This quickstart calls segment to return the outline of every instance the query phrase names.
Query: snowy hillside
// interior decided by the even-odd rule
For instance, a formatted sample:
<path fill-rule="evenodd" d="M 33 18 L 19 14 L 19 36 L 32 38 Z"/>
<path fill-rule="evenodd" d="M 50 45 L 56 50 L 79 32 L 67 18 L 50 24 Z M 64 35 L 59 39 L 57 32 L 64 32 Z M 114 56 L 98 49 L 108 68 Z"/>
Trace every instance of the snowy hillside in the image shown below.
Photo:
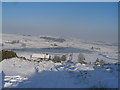
<path fill-rule="evenodd" d="M 95 67 L 92 65 L 84 65 L 77 63 L 76 64 L 63 62 L 64 63 L 54 63 L 51 61 L 43 61 L 39 63 L 32 62 L 28 61 L 25 61 L 15 58 L 11 59 L 2 61 L 4 74 L 5 74 L 4 81 L 5 82 L 4 87 L 23 88 L 62 88 L 92 88 L 96 87 L 111 88 L 117 88 L 118 86 L 118 78 L 117 69 L 116 65 L 100 67 L 99 66 Z M 111 70 L 107 69 L 107 67 L 109 67 L 114 68 Z"/>
<path fill-rule="evenodd" d="M 93 42 L 75 39 L 57 37 L 49 36 L 41 36 L 21 35 L 7 34 L 3 34 L 2 37 L 3 41 L 2 42 L 2 46 L 4 50 L 12 50 L 16 52 L 18 57 L 11 58 L 9 59 L 4 59 L 1 63 L 0 61 L 0 66 L 2 66 L 0 69 L 3 76 L 3 86 L 7 88 L 117 88 L 118 86 L 118 72 L 120 71 L 118 68 L 118 53 L 117 46 L 107 42 Z M 60 56 L 64 55 L 66 56 L 66 61 L 56 62 L 54 62 L 51 58 L 50 60 L 46 60 L 38 58 L 35 59 L 30 57 L 34 54 L 39 54 L 41 53 L 47 53 L 48 55 L 55 56 Z M 81 52 L 83 54 L 85 58 L 84 63 L 80 63 L 78 62 L 79 58 L 78 57 Z M 73 55 L 71 61 L 67 60 L 69 57 L 69 55 Z M 102 61 L 103 65 L 100 64 L 96 61 Z M 19 58 L 19 57 L 23 57 L 24 58 Z"/>
<path fill-rule="evenodd" d="M 35 36 L 23 35 L 7 34 L 2 34 L 2 43 L 3 49 L 10 48 L 8 49 L 13 48 L 41 48 L 56 47 L 72 47 L 81 49 L 85 49 L 92 50 L 100 52 L 117 52 L 118 48 L 117 50 L 117 46 L 113 45 L 110 42 L 110 44 L 107 42 L 96 42 L 90 41 L 92 42 L 88 41 L 90 42 L 86 41 L 77 39 L 73 39 L 67 38 L 64 39 L 60 37 L 56 37 L 48 36 L 53 38 L 56 40 L 52 41 L 54 40 L 47 40 L 44 38 L 40 38 L 44 36 Z M 57 40 L 61 40 L 61 39 L 66 40 L 62 42 L 58 42 Z M 95 49 L 90 49 L 93 47 Z"/>

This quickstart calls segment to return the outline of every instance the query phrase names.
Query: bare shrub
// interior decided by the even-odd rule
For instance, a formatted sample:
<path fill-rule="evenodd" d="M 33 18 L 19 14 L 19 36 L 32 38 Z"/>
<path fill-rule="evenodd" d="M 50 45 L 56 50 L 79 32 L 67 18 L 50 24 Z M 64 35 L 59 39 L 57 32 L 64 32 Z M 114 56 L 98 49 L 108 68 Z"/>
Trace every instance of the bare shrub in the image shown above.
<path fill-rule="evenodd" d="M 85 62 L 84 59 L 85 61 L 85 56 L 81 53 L 79 53 L 78 58 L 78 62 L 81 63 L 85 63 Z"/>
<path fill-rule="evenodd" d="M 105 65 L 105 61 L 103 60 L 99 60 L 99 59 L 98 57 L 94 63 L 94 65 L 101 65 L 101 66 Z"/>
<path fill-rule="evenodd" d="M 53 59 L 53 62 L 57 63 L 55 62 L 61 62 L 61 58 L 59 56 L 55 56 Z"/>

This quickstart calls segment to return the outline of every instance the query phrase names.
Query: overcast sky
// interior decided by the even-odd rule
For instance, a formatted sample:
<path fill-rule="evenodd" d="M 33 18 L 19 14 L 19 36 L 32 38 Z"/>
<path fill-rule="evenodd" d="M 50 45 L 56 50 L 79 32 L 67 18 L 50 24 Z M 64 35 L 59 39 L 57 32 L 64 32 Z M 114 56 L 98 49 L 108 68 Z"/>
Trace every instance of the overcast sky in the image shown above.
<path fill-rule="evenodd" d="M 94 2 L 86 3 L 81 2 L 77 3 L 73 2 L 69 3 L 70 2 L 64 3 L 66 2 L 57 3 L 49 2 L 51 3 L 37 2 L 38 3 L 30 2 L 21 2 L 16 3 L 14 2 L 5 3 L 5 2 L 1 5 L 3 5 L 2 10 L 2 18 L 3 30 L 2 28 L 3 33 L 23 34 L 40 35 L 52 35 L 66 37 L 71 37 L 83 39 L 91 40 L 95 40 L 104 41 L 102 40 L 111 41 L 117 41 L 118 37 L 118 7 L 117 2 L 106 2 L 100 3 L 101 2 L 92 3 Z"/>

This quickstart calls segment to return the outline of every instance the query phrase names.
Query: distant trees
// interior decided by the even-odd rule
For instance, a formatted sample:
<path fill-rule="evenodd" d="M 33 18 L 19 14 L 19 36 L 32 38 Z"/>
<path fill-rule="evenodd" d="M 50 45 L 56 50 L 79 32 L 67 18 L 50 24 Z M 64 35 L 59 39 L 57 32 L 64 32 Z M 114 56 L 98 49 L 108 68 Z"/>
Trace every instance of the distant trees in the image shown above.
<path fill-rule="evenodd" d="M 104 66 L 103 65 L 105 64 L 105 61 L 104 60 L 100 60 L 100 65 Z"/>
<path fill-rule="evenodd" d="M 94 50 L 100 50 L 100 48 L 98 47 L 93 47 L 92 45 L 91 49 Z"/>
<path fill-rule="evenodd" d="M 94 49 L 92 45 L 91 49 Z"/>
<path fill-rule="evenodd" d="M 49 41 L 58 42 L 62 43 L 66 41 L 66 40 L 62 38 L 58 38 L 48 37 L 39 37 L 41 38 Z"/>
<path fill-rule="evenodd" d="M 66 56 L 64 55 L 60 56 L 62 57 L 58 56 L 54 56 L 53 60 L 51 61 L 56 62 L 66 61 Z"/>
<path fill-rule="evenodd" d="M 61 58 L 59 56 L 55 56 L 53 59 L 53 62 L 61 62 Z"/>
<path fill-rule="evenodd" d="M 105 61 L 103 60 L 99 60 L 99 59 L 98 57 L 94 63 L 94 65 L 99 65 L 103 66 L 105 63 Z"/>
<path fill-rule="evenodd" d="M 19 43 L 19 40 L 15 40 L 11 42 L 14 44 L 15 43 Z"/>
<path fill-rule="evenodd" d="M 99 61 L 100 63 L 99 59 L 98 57 L 94 63 L 94 65 L 99 65 Z"/>
<path fill-rule="evenodd" d="M 54 44 L 50 44 L 53 46 L 58 46 L 55 42 Z"/>
<path fill-rule="evenodd" d="M 57 44 L 53 44 L 53 46 L 59 46 Z"/>

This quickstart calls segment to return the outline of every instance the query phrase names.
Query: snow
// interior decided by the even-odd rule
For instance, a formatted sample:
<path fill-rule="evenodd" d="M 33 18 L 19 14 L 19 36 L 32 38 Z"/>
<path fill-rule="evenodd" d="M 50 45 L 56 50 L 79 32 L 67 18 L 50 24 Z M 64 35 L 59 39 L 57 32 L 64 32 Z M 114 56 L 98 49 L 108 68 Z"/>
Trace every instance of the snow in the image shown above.
<path fill-rule="evenodd" d="M 77 63 L 69 63 L 65 62 L 59 63 L 55 63 L 51 61 L 43 61 L 39 63 L 24 61 L 17 58 L 11 58 L 13 59 L 9 59 L 2 61 L 2 62 L 5 67 L 3 67 L 3 70 L 5 74 L 4 79 L 5 82 L 4 87 L 23 88 L 61 88 L 75 88 L 98 87 L 102 86 L 101 87 L 115 88 L 118 87 L 117 83 L 118 75 L 117 77 L 117 72 L 114 68 L 114 71 L 111 72 L 106 69 L 106 67 L 110 67 L 115 68 L 114 65 L 103 67 L 100 66 L 99 68 L 96 66 L 88 65 Z M 19 71 L 19 68 L 17 68 L 18 62 L 21 66 L 22 70 Z M 16 63 L 16 67 L 12 70 L 10 69 L 13 69 L 12 66 L 13 63 Z M 8 66 L 8 62 L 12 64 Z M 22 73 L 25 72 L 27 73 Z M 37 68 L 37 72 L 36 70 Z M 32 70 L 32 74 L 31 72 Z M 15 61 L 16 59 L 16 62 Z"/>
<path fill-rule="evenodd" d="M 32 54 L 32 58 L 42 58 L 45 59 L 43 58 L 49 59 L 50 56 L 47 54 Z"/>
<path fill-rule="evenodd" d="M 22 43 L 26 44 L 26 48 L 43 48 L 54 47 L 52 46 L 50 45 L 54 43 L 55 43 L 59 46 L 57 47 L 70 47 L 86 49 L 91 50 L 91 47 L 98 47 L 101 49 L 99 50 L 94 50 L 92 51 L 103 52 L 110 52 L 108 53 L 113 52 L 117 52 L 118 50 L 117 46 L 110 46 L 106 45 L 106 43 L 104 44 L 101 42 L 102 43 L 98 42 L 100 43 L 96 42 L 92 42 L 94 41 L 90 42 L 81 40 L 73 39 L 66 39 L 66 41 L 62 43 L 58 42 L 49 42 L 45 40 L 40 38 L 40 36 L 25 36 L 21 35 L 9 34 L 2 34 L 2 39 L 3 37 L 2 43 L 4 44 L 3 49 L 10 48 L 23 48 L 21 44 L 24 44 Z M 7 41 L 16 41 L 14 40 L 19 40 L 19 43 L 12 44 L 4 43 Z M 57 46 L 53 46 L 55 47 Z"/>
<path fill-rule="evenodd" d="M 3 61 L 2 62 L 2 66 L 3 68 L 2 69 L 6 75 L 15 75 L 28 76 L 30 77 L 33 73 L 34 75 L 35 69 L 34 68 L 34 64 L 32 62 L 21 60 L 17 58 L 13 58 L 11 59 L 7 59 Z"/>
<path fill-rule="evenodd" d="M 76 72 L 63 70 L 61 71 L 44 71 L 40 72 L 31 78 L 29 80 L 19 84 L 17 87 L 20 88 L 32 88 L 34 86 L 36 88 L 62 88 L 60 87 L 65 88 L 81 88 L 92 87 L 96 86 L 97 87 L 101 87 L 106 88 L 104 87 L 114 88 L 118 87 L 117 82 L 117 78 L 112 75 L 112 73 L 101 71 L 103 70 L 96 71 L 98 70 L 94 71 L 78 71 L 80 72 L 74 71 Z"/>
<path fill-rule="evenodd" d="M 59 46 L 56 47 L 71 47 L 75 48 L 88 50 L 92 52 L 83 52 L 83 53 L 85 57 L 85 62 L 89 63 L 87 64 L 83 64 L 77 63 L 79 53 L 69 52 L 71 53 L 60 53 L 62 54 L 56 53 L 47 53 L 51 55 L 56 55 L 60 56 L 70 54 L 72 53 L 73 55 L 72 63 L 64 61 L 60 63 L 55 63 L 50 60 L 49 61 L 43 60 L 39 62 L 38 63 L 36 58 L 36 61 L 31 59 L 30 56 L 31 54 L 32 56 L 33 52 L 29 52 L 25 51 L 21 52 L 17 51 L 17 56 L 21 56 L 31 60 L 28 60 L 30 61 L 17 58 L 6 59 L 1 62 L 0 62 L 1 80 L 0 86 L 2 86 L 8 88 L 96 88 L 100 87 L 107 88 L 117 88 L 118 86 L 118 74 L 119 70 L 116 63 L 118 62 L 118 55 L 117 46 L 111 45 L 107 45 L 110 43 L 103 42 L 105 43 L 99 42 L 90 42 L 81 40 L 73 39 L 66 39 L 66 41 L 62 43 L 58 42 L 53 42 L 49 41 L 49 42 L 45 40 L 40 38 L 40 36 L 27 36 L 23 35 L 7 34 L 3 34 L 3 41 L 2 43 L 4 44 L 3 49 L 8 49 L 19 48 L 19 49 L 23 48 L 22 44 L 24 43 L 26 45 L 25 48 L 44 48 L 55 47 L 50 45 L 55 43 Z M 102 66 L 96 66 L 92 63 L 95 62 L 98 57 L 100 61 L 104 59 L 105 63 L 109 63 L 109 64 Z M 5 42 L 9 41 L 13 41 L 15 40 L 19 40 L 19 43 L 11 44 Z M 92 46 L 96 48 L 100 48 L 100 50 L 95 49 L 91 50 Z M 35 54 L 37 55 L 39 53 L 34 53 Z"/>
<path fill-rule="evenodd" d="M 16 76 L 5 76 L 4 82 L 5 81 L 4 87 L 11 87 L 19 85 L 17 84 L 19 83 L 23 81 L 23 80 L 27 80 L 29 78 L 26 78 L 22 77 L 18 75 Z"/>
<path fill-rule="evenodd" d="M 4 87 L 11 87 L 12 85 L 12 83 L 8 83 L 10 82 L 6 83 L 5 83 Z"/>
<path fill-rule="evenodd" d="M 118 57 L 111 58 L 103 57 L 103 56 L 98 53 L 93 53 L 87 54 L 89 53 L 84 53 L 85 57 L 85 60 L 88 62 L 92 62 L 92 63 L 96 61 L 97 57 L 98 58 L 101 60 L 103 60 L 107 63 L 114 63 L 118 62 Z M 111 54 L 108 54 L 109 56 L 110 57 Z M 103 53 L 103 55 L 104 55 L 104 54 Z M 116 55 L 116 54 L 115 53 L 115 55 Z"/>

